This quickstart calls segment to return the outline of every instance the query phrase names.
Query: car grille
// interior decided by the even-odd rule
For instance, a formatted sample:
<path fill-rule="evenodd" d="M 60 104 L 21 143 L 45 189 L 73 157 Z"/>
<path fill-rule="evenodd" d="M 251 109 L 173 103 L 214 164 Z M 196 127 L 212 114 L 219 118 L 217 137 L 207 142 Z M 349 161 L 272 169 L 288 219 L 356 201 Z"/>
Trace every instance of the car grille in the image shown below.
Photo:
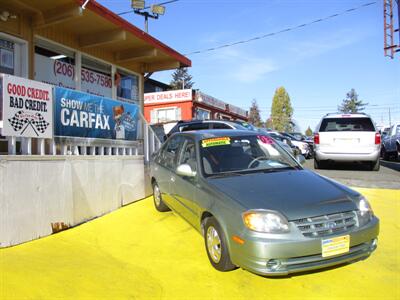
<path fill-rule="evenodd" d="M 330 235 L 343 233 L 353 228 L 357 225 L 357 220 L 355 211 L 347 211 L 349 212 L 337 213 L 333 214 L 314 217 L 304 218 L 292 221 L 302 233 L 306 237 L 318 237 Z"/>

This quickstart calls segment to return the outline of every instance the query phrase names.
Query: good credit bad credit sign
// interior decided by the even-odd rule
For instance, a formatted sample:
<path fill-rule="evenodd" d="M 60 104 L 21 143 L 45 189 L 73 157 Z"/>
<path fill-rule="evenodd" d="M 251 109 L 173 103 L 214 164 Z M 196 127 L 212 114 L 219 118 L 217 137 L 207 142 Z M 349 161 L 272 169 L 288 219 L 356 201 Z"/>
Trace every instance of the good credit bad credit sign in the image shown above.
<path fill-rule="evenodd" d="M 3 97 L 3 126 L 2 135 L 7 136 L 45 138 L 53 138 L 53 99 L 52 86 L 47 84 L 18 77 L 9 75 L 2 75 L 3 81 L 2 85 Z"/>

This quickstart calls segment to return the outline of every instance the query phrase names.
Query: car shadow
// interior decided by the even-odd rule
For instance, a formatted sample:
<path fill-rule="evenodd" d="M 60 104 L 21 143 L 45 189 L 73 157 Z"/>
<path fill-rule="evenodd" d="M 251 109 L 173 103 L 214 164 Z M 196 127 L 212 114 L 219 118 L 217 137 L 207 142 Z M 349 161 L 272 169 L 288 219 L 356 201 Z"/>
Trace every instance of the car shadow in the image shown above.
<path fill-rule="evenodd" d="M 385 167 L 396 171 L 400 172 L 400 162 L 391 161 L 387 161 L 381 160 L 380 164 Z"/>
<path fill-rule="evenodd" d="M 370 164 L 365 163 L 351 162 L 325 162 L 324 166 L 320 169 L 332 170 L 351 171 L 356 171 L 354 170 L 361 171 L 366 171 L 370 172 L 371 168 Z"/>

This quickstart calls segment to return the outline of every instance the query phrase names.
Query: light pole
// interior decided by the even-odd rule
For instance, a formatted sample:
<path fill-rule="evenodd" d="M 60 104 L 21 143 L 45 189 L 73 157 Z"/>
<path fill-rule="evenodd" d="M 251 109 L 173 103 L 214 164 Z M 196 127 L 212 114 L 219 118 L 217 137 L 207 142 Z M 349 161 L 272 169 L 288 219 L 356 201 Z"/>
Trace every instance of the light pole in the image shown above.
<path fill-rule="evenodd" d="M 165 7 L 160 4 L 164 4 L 177 1 L 177 0 L 173 1 L 169 1 L 165 3 L 151 5 L 150 7 L 146 7 L 145 5 L 145 1 L 143 0 L 132 0 L 132 4 L 131 4 L 134 13 L 145 17 L 145 32 L 148 33 L 148 18 L 158 19 L 159 15 L 164 15 L 165 11 Z M 121 15 L 129 12 L 126 12 L 118 14 Z M 150 8 L 150 12 L 146 10 Z"/>

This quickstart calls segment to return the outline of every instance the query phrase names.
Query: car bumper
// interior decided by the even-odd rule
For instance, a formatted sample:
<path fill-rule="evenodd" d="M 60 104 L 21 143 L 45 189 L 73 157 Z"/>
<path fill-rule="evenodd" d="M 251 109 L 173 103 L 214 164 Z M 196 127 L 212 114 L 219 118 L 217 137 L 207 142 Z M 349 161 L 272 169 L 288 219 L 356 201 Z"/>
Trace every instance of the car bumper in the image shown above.
<path fill-rule="evenodd" d="M 315 150 L 315 158 L 319 161 L 324 160 L 341 161 L 345 162 L 360 161 L 376 161 L 378 160 L 380 155 L 380 151 L 379 149 L 370 153 L 338 153 L 324 152 L 320 150 L 316 149 L 318 150 Z"/>
<path fill-rule="evenodd" d="M 379 220 L 374 217 L 368 224 L 355 231 L 338 235 L 350 235 L 350 247 L 349 252 L 329 257 L 322 257 L 322 251 L 321 240 L 335 236 L 319 238 L 307 238 L 302 236 L 296 240 L 291 240 L 277 239 L 277 240 L 254 238 L 245 239 L 246 241 L 243 245 L 235 246 L 231 254 L 233 262 L 243 268 L 257 274 L 269 276 L 283 276 L 292 273 L 301 272 L 323 268 L 359 260 L 367 258 L 377 247 L 377 238 L 379 231 Z"/>

